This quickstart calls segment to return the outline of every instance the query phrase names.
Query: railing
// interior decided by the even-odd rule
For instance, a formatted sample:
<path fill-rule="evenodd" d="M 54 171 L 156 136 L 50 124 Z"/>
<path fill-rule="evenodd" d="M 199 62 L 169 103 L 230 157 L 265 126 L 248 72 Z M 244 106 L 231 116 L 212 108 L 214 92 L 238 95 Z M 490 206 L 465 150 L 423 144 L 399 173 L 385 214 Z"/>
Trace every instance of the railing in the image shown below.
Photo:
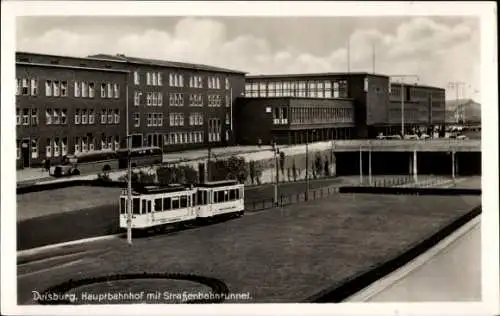
<path fill-rule="evenodd" d="M 381 187 L 394 187 L 405 186 L 410 187 L 414 186 L 419 188 L 426 187 L 435 187 L 452 181 L 450 177 L 438 177 L 430 175 L 428 176 L 423 175 L 418 177 L 418 182 L 414 183 L 414 176 L 398 176 L 390 178 L 376 179 L 372 179 L 372 183 L 368 184 L 368 179 L 360 186 Z M 274 208 L 278 208 L 307 201 L 306 200 L 306 193 L 305 192 L 289 195 L 281 195 L 278 199 L 278 203 L 275 205 L 273 198 L 245 202 L 245 210 L 249 212 L 259 211 Z M 322 187 L 317 189 L 309 190 L 308 201 L 312 201 L 325 198 L 339 193 L 340 185 L 333 185 L 335 186 Z"/>

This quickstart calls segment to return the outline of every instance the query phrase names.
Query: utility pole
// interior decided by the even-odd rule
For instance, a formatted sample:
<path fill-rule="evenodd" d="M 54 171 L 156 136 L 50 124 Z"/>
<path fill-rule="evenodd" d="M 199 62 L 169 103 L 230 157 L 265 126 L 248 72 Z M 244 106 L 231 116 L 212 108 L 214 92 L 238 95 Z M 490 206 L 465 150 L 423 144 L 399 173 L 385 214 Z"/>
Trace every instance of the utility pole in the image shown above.
<path fill-rule="evenodd" d="M 275 169 L 276 175 L 275 175 L 274 194 L 274 205 L 277 206 L 278 206 L 278 193 L 279 173 L 279 168 L 278 155 L 278 151 L 279 151 L 275 140 L 273 143 L 273 148 L 275 164 Z"/>
<path fill-rule="evenodd" d="M 305 200 L 308 201 L 309 183 L 309 161 L 308 144 L 308 136 L 309 132 L 310 131 L 306 130 L 306 185 Z"/>
<path fill-rule="evenodd" d="M 401 132 L 403 139 L 405 135 L 405 124 L 404 113 L 404 109 L 405 103 L 404 105 L 406 93 L 405 92 L 404 79 L 407 78 L 413 78 L 417 80 L 418 81 L 420 76 L 416 75 L 393 75 L 389 77 L 392 78 L 398 78 L 400 79 L 401 87 Z"/>
<path fill-rule="evenodd" d="M 465 82 L 455 81 L 451 82 L 449 82 L 448 85 L 451 89 L 455 89 L 455 93 L 456 107 L 455 112 L 456 124 L 459 124 L 460 120 L 460 117 L 464 117 L 462 119 L 465 124 L 465 108 L 459 104 L 459 89 L 466 84 Z"/>
<path fill-rule="evenodd" d="M 131 73 L 127 73 L 127 79 L 125 84 L 126 86 L 126 94 L 125 98 L 126 106 L 126 129 L 127 151 L 127 169 L 128 173 L 127 180 L 127 241 L 130 246 L 132 245 L 132 186 L 131 155 L 131 141 L 129 117 L 129 102 L 128 81 L 128 77 Z"/>
<path fill-rule="evenodd" d="M 350 73 L 350 35 L 347 40 L 347 73 Z"/>

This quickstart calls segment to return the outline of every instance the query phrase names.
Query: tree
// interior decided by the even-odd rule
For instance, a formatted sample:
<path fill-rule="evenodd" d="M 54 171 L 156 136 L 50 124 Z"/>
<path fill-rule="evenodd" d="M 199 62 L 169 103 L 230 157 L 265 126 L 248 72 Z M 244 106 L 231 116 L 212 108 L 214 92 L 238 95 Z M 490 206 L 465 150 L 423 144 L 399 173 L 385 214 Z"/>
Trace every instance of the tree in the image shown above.
<path fill-rule="evenodd" d="M 293 159 L 292 169 L 293 181 L 295 182 L 297 179 L 297 171 L 295 161 L 295 159 Z"/>
<path fill-rule="evenodd" d="M 317 153 L 315 159 L 315 166 L 313 175 L 315 175 L 315 177 L 321 175 L 321 174 L 323 170 L 323 165 L 321 155 L 320 153 Z"/>
<path fill-rule="evenodd" d="M 326 176 L 330 176 L 329 162 L 328 159 L 325 159 L 324 168 L 324 175 Z"/>
<path fill-rule="evenodd" d="M 285 153 L 282 151 L 280 151 L 279 156 L 279 167 L 281 171 L 282 174 L 284 174 L 285 162 Z"/>
<path fill-rule="evenodd" d="M 249 173 L 251 181 L 251 184 L 254 184 L 255 182 L 256 173 L 255 166 L 255 161 L 251 160 L 249 163 Z"/>

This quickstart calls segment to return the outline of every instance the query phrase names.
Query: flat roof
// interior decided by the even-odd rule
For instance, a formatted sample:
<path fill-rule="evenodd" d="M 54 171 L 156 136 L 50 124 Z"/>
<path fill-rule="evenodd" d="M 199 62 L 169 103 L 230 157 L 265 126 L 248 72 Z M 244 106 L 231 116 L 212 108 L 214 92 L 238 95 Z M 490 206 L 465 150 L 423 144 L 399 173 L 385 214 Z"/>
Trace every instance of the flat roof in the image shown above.
<path fill-rule="evenodd" d="M 272 74 L 252 75 L 248 75 L 244 77 L 247 79 L 259 79 L 284 78 L 288 79 L 295 78 L 314 77 L 345 76 L 366 76 L 385 77 L 390 78 L 386 75 L 363 72 L 326 72 L 324 73 L 313 73 L 291 74 Z"/>
<path fill-rule="evenodd" d="M 122 69 L 104 68 L 95 67 L 81 66 L 68 65 L 60 64 L 36 63 L 32 62 L 26 62 L 16 61 L 16 65 L 25 66 L 39 67 L 56 68 L 72 69 L 81 70 L 88 70 L 95 71 L 112 72 L 126 74 L 130 73 L 128 72 L 130 71 Z"/>
<path fill-rule="evenodd" d="M 127 56 L 123 54 L 109 55 L 111 54 L 98 54 L 87 56 L 90 58 L 100 60 L 115 61 L 128 63 L 145 65 L 166 67 L 173 68 L 178 68 L 191 69 L 214 72 L 232 73 L 245 74 L 245 72 L 241 71 L 218 67 L 201 64 L 197 64 L 171 61 L 137 57 Z"/>
<path fill-rule="evenodd" d="M 235 185 L 239 184 L 240 183 L 236 180 L 223 180 L 219 181 L 213 181 L 202 183 L 196 184 L 196 187 L 207 188 Z"/>
<path fill-rule="evenodd" d="M 239 97 L 236 99 L 245 99 L 250 100 L 261 99 L 265 100 L 272 99 L 279 99 L 300 100 L 315 100 L 336 101 L 336 100 L 343 101 L 354 101 L 354 99 L 352 98 L 331 98 L 311 97 L 307 97 L 287 96 L 283 96 L 275 97 L 277 96 L 269 97 L 263 97 L 257 96 L 259 97 L 252 97 L 246 96 L 244 97 Z"/>
<path fill-rule="evenodd" d="M 158 66 L 173 68 L 193 69 L 214 72 L 246 74 L 246 72 L 201 64 L 196 64 L 163 60 L 143 58 L 133 57 L 120 54 L 113 55 L 111 54 L 97 54 L 84 57 L 80 57 L 60 55 L 39 53 L 18 51 L 16 53 L 16 58 L 22 55 L 40 56 L 44 57 L 63 58 L 67 58 L 84 61 L 105 61 L 126 64 L 128 63 L 145 65 Z"/>
<path fill-rule="evenodd" d="M 434 86 L 417 84 L 413 83 L 404 83 L 404 86 L 419 87 L 427 89 L 440 90 L 445 91 L 445 88 L 438 87 Z M 403 84 L 396 82 L 391 82 L 391 86 L 400 86 Z"/>

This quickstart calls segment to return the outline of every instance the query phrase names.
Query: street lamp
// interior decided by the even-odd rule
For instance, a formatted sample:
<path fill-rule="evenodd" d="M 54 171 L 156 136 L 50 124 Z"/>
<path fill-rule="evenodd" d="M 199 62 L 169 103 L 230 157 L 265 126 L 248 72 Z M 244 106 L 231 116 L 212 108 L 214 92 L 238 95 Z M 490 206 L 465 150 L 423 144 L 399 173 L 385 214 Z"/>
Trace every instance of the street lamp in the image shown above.
<path fill-rule="evenodd" d="M 125 98 L 126 106 L 126 129 L 127 151 L 127 174 L 128 172 L 127 181 L 127 237 L 127 241 L 130 246 L 132 245 L 132 186 L 131 155 L 131 137 L 130 133 L 129 112 L 129 101 L 128 80 L 129 72 L 126 78 L 127 81 L 125 85 L 126 87 L 126 94 Z"/>
<path fill-rule="evenodd" d="M 278 157 L 279 149 L 278 149 L 276 141 L 273 141 L 273 148 L 275 164 L 275 169 L 276 175 L 275 175 L 274 194 L 274 205 L 277 206 L 278 204 L 278 193 L 279 173 L 279 166 Z"/>
<path fill-rule="evenodd" d="M 307 130 L 306 135 L 306 185 L 305 200 L 308 201 L 309 191 L 309 154 L 308 145 L 309 141 L 308 136 L 309 134 Z M 312 130 L 312 134 L 315 135 L 316 130 Z M 314 140 L 314 135 L 313 137 L 313 142 Z"/>
<path fill-rule="evenodd" d="M 404 122 L 404 105 L 405 107 L 404 100 L 405 96 L 404 89 L 404 79 L 407 78 L 413 78 L 417 80 L 418 81 L 420 76 L 416 75 L 393 75 L 389 77 L 392 78 L 398 78 L 400 79 L 401 87 L 401 132 L 403 139 L 405 135 Z"/>

